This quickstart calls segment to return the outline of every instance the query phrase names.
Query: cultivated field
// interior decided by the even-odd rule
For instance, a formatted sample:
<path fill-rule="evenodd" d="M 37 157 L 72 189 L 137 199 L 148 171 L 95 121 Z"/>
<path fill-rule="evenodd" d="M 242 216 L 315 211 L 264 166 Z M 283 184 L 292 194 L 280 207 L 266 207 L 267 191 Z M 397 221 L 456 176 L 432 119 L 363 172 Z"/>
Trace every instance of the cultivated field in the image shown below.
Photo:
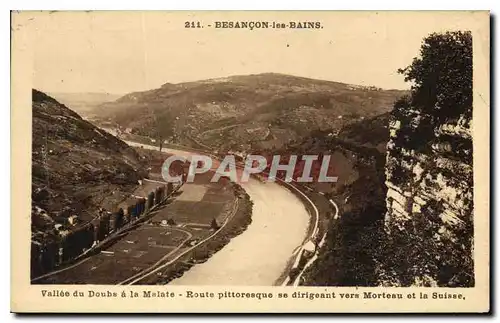
<path fill-rule="evenodd" d="M 136 229 L 123 234 L 124 235 L 105 250 L 39 281 L 36 283 L 71 284 L 108 284 L 129 283 L 131 277 L 139 277 L 153 267 L 173 260 L 189 248 L 213 234 L 219 225 L 225 222 L 228 217 L 233 215 L 235 204 L 237 199 L 230 183 L 209 183 L 200 176 L 200 180 L 183 185 L 177 196 L 170 201 L 163 207 L 153 212 L 153 216 L 145 223 Z M 144 197 L 158 186 L 166 184 L 155 180 L 144 180 L 143 185 L 138 188 L 129 199 L 133 200 L 140 197 Z M 159 279 L 160 273 L 154 277 Z M 217 225 L 214 227 L 214 218 Z"/>

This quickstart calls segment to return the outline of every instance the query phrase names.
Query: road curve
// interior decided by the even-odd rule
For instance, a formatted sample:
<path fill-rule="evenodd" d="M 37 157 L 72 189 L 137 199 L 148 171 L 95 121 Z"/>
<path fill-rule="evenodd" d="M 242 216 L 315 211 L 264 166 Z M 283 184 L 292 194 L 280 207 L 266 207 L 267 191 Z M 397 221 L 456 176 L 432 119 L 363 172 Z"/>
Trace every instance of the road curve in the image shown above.
<path fill-rule="evenodd" d="M 301 279 L 306 270 L 316 261 L 319 255 L 320 250 L 326 241 L 327 233 L 324 233 L 324 234 L 316 249 L 314 254 L 305 265 L 297 276 L 293 282 L 293 286 L 295 287 L 300 285 L 301 281 Z M 333 217 L 335 220 L 339 219 L 340 215 L 339 214 L 339 209 L 336 203 L 331 199 L 329 199 L 330 204 L 334 207 L 335 211 L 335 213 Z"/>

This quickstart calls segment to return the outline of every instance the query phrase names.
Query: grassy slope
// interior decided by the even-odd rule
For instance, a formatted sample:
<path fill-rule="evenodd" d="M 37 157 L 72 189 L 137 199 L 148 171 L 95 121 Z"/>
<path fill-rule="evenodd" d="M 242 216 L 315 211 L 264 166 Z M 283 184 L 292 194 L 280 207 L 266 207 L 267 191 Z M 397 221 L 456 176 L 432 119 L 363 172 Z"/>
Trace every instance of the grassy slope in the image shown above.
<path fill-rule="evenodd" d="M 52 230 L 55 222 L 63 222 L 69 215 L 78 215 L 83 222 L 92 218 L 100 207 L 111 208 L 124 198 L 135 188 L 138 179 L 142 177 L 143 167 L 136 152 L 122 141 L 82 119 L 79 115 L 45 94 L 33 89 L 33 100 L 32 104 L 33 118 L 32 143 L 32 223 L 33 233 L 42 235 L 46 232 Z"/>

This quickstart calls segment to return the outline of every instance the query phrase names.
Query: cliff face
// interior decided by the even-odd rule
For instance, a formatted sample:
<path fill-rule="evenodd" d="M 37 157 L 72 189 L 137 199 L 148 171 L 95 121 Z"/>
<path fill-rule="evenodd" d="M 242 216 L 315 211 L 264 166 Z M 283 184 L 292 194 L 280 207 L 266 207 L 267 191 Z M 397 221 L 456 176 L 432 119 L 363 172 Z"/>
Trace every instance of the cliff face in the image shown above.
<path fill-rule="evenodd" d="M 395 254 L 395 262 L 390 284 L 403 285 L 446 286 L 470 286 L 474 285 L 473 276 L 472 247 L 473 243 L 473 179 L 472 156 L 471 120 L 469 112 L 462 114 L 457 118 L 443 122 L 435 122 L 432 117 L 410 107 L 409 109 L 395 109 L 390 122 L 390 139 L 387 146 L 386 175 L 387 194 L 386 198 L 387 212 L 385 218 L 386 229 L 396 246 L 400 245 L 402 262 Z"/>

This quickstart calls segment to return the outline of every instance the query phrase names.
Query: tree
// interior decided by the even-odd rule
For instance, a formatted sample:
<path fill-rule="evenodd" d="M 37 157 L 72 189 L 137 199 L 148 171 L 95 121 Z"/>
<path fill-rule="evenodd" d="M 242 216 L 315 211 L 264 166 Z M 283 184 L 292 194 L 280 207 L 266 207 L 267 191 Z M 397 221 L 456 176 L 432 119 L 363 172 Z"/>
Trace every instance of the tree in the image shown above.
<path fill-rule="evenodd" d="M 118 212 L 117 221 L 117 225 L 116 223 L 117 228 L 121 228 L 123 226 L 124 222 L 124 217 L 125 217 L 123 208 L 119 208 Z"/>
<path fill-rule="evenodd" d="M 154 205 L 154 196 L 155 196 L 154 192 L 150 192 L 147 197 L 146 207 L 145 207 L 147 211 L 151 210 L 151 209 Z"/>
<path fill-rule="evenodd" d="M 161 193 L 161 187 L 157 187 L 155 191 L 154 192 L 154 205 L 156 205 L 160 203 L 162 199 L 161 195 L 162 191 Z"/>
<path fill-rule="evenodd" d="M 437 122 L 441 123 L 464 114 L 470 118 L 472 113 L 472 36 L 470 31 L 455 31 L 457 32 L 434 33 L 425 38 L 420 49 L 420 57 L 414 58 L 411 65 L 397 71 L 405 76 L 405 81 L 413 83 L 412 87 L 411 102 L 412 107 L 416 108 L 435 117 Z"/>
<path fill-rule="evenodd" d="M 154 129 L 156 140 L 158 141 L 159 149 L 161 152 L 163 144 L 165 139 L 170 137 L 174 135 L 174 118 L 169 111 L 161 111 L 159 115 L 155 114 L 154 117 L 155 122 L 154 123 Z"/>
<path fill-rule="evenodd" d="M 218 230 L 219 228 L 219 226 L 215 218 L 214 217 L 211 223 L 211 228 L 214 230 Z"/>

